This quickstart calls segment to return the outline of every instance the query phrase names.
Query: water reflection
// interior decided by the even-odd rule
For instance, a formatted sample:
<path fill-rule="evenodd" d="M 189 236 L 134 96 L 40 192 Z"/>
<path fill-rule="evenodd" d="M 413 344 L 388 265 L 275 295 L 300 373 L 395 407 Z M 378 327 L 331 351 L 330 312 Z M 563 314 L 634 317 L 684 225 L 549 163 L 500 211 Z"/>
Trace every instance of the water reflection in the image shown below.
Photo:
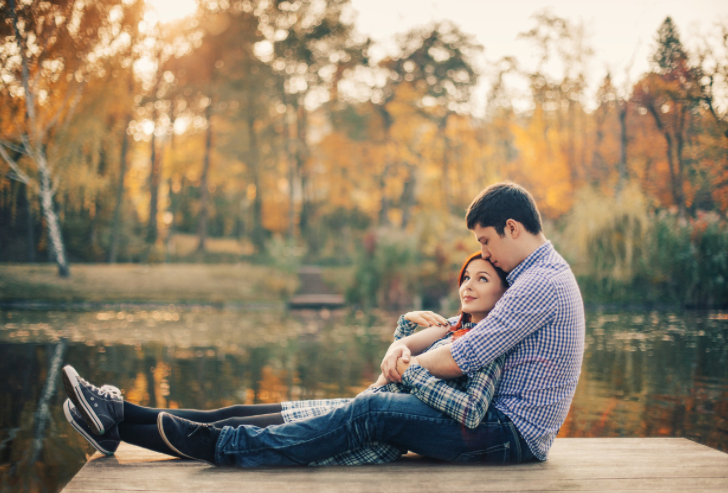
<path fill-rule="evenodd" d="M 113 383 L 124 389 L 126 400 L 155 407 L 215 408 L 234 404 L 356 395 L 377 377 L 379 360 L 390 341 L 396 315 L 308 311 L 293 314 L 230 312 L 201 309 L 179 310 L 172 306 L 163 309 L 110 311 L 84 313 L 0 311 L 0 368 L 5 386 L 0 387 L 0 490 L 5 491 L 55 491 L 76 473 L 93 449 L 67 425 L 60 406 L 65 397 L 59 384 L 50 400 L 51 418 L 43 437 L 40 460 L 30 465 L 30 452 L 35 434 L 36 409 L 48 376 L 50 359 L 61 339 L 67 343 L 64 359 L 95 383 Z M 728 316 L 724 313 L 619 313 L 591 312 L 587 319 L 587 348 L 580 382 L 572 408 L 559 436 L 590 437 L 683 436 L 728 452 Z"/>

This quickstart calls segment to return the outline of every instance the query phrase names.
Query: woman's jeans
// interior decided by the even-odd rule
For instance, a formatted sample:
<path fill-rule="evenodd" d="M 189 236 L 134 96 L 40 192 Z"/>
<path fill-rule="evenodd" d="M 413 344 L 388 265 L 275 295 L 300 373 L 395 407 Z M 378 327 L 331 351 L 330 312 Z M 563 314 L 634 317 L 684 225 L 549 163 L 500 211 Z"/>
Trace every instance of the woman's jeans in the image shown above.
<path fill-rule="evenodd" d="M 491 407 L 478 427 L 471 430 L 410 394 L 388 393 L 365 393 L 349 403 L 326 414 L 308 419 L 265 428 L 244 425 L 234 428 L 225 426 L 216 444 L 216 463 L 221 466 L 251 467 L 285 465 L 306 465 L 314 461 L 330 458 L 346 451 L 368 446 L 372 442 L 385 443 L 429 457 L 453 462 L 518 463 L 533 459 L 533 456 L 513 424 L 503 413 Z"/>

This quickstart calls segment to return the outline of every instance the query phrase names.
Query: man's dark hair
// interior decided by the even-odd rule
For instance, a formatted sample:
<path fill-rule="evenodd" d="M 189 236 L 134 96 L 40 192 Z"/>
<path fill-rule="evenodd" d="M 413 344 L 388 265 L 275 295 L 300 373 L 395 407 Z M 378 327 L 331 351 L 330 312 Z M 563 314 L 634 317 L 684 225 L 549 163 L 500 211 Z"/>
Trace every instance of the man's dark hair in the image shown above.
<path fill-rule="evenodd" d="M 477 224 L 483 228 L 493 227 L 499 235 L 503 237 L 507 219 L 512 219 L 522 224 L 529 233 L 536 235 L 543 231 L 540 214 L 533 198 L 529 192 L 519 185 L 505 182 L 492 185 L 483 190 L 471 203 L 466 214 L 467 229 L 473 230 Z"/>

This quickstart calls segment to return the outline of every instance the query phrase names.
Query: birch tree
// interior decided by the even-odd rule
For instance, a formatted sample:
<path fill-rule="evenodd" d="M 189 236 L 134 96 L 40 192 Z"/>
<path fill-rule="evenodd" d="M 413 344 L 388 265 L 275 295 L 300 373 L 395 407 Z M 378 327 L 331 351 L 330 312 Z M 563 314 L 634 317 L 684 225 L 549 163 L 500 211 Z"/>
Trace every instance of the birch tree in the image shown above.
<path fill-rule="evenodd" d="M 62 278 L 70 275 L 69 265 L 64 246 L 59 216 L 55 210 L 54 197 L 59 185 L 60 168 L 65 164 L 59 153 L 64 133 L 82 96 L 84 87 L 91 77 L 99 76 L 104 58 L 111 56 L 129 41 L 128 31 L 136 28 L 129 23 L 127 13 L 138 4 L 119 0 L 106 0 L 95 2 L 86 2 L 79 0 L 61 0 L 56 2 L 0 0 L 0 15 L 0 98 L 8 110 L 3 113 L 5 120 L 0 127 L 0 155 L 9 169 L 8 176 L 33 188 L 39 197 L 53 255 Z"/>

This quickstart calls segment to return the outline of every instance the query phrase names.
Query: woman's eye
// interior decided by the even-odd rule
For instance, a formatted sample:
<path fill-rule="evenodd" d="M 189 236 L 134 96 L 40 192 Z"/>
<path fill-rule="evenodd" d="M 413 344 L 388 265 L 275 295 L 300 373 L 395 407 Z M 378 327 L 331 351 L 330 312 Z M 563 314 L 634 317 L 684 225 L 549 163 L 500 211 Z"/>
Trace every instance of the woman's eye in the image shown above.
<path fill-rule="evenodd" d="M 482 281 L 488 282 L 487 278 L 483 276 L 482 276 L 478 279 Z"/>

